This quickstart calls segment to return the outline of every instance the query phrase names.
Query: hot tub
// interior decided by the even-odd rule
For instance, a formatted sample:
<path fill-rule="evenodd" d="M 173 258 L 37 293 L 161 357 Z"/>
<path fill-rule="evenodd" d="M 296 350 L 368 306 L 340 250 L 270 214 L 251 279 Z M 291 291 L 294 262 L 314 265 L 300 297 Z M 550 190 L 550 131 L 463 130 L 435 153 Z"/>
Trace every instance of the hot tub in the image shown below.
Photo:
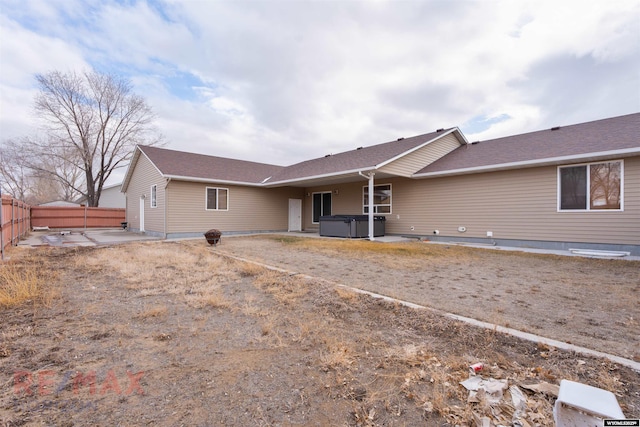
<path fill-rule="evenodd" d="M 327 237 L 362 238 L 368 237 L 368 215 L 332 215 L 328 216 L 321 216 L 319 219 L 319 235 Z M 374 216 L 374 237 L 384 236 L 385 232 L 385 222 L 386 218 L 383 216 Z"/>

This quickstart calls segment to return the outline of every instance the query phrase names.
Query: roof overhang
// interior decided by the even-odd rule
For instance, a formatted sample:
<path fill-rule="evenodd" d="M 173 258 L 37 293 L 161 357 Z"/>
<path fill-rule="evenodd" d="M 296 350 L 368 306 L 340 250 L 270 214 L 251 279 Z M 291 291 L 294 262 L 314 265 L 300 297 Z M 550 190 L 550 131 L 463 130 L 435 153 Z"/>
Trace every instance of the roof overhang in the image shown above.
<path fill-rule="evenodd" d="M 164 177 L 173 181 L 183 181 L 204 183 L 217 184 L 236 185 L 241 186 L 260 187 L 264 187 L 264 184 L 247 182 L 226 180 L 216 179 L 200 178 L 196 177 L 173 175 L 165 174 Z"/>
<path fill-rule="evenodd" d="M 318 175 L 273 182 L 268 182 L 262 185 L 268 187 L 281 187 L 286 186 L 303 187 L 313 185 L 326 184 L 330 183 L 332 184 L 350 182 L 360 180 L 362 179 L 357 172 L 374 170 L 377 166 L 369 166 L 361 168 L 333 173 L 322 174 Z"/>
<path fill-rule="evenodd" d="M 271 188 L 288 186 L 293 187 L 308 187 L 326 185 L 342 184 L 363 181 L 363 179 L 359 172 L 375 172 L 376 179 L 384 179 L 397 177 L 397 175 L 382 173 L 373 168 L 363 168 L 351 172 L 324 176 L 320 176 L 298 180 L 284 181 L 267 185 L 263 185 L 263 187 Z"/>
<path fill-rule="evenodd" d="M 124 179 L 122 183 L 121 192 L 126 193 L 132 175 L 139 158 L 141 154 L 144 155 L 151 164 L 161 176 L 165 176 L 158 168 L 153 161 L 152 162 L 137 144 L 136 146 L 132 158 L 127 168 Z"/>
<path fill-rule="evenodd" d="M 516 169 L 556 165 L 567 163 L 588 162 L 602 160 L 606 160 L 637 155 L 640 155 L 640 146 L 631 148 L 607 151 L 599 152 L 587 153 L 576 155 L 563 156 L 533 160 L 488 165 L 473 167 L 448 170 L 430 172 L 419 174 L 414 174 L 412 178 L 431 178 L 448 176 L 498 171 L 503 170 Z"/>
<path fill-rule="evenodd" d="M 125 176 L 122 183 L 121 192 L 126 193 L 132 174 L 138 159 L 141 151 L 137 145 L 136 145 L 135 149 L 126 171 Z"/>
<path fill-rule="evenodd" d="M 362 179 L 359 173 L 367 171 L 376 173 L 376 179 L 381 179 L 399 177 L 399 175 L 381 172 L 380 173 L 379 169 L 401 158 L 411 154 L 419 150 L 429 144 L 440 139 L 449 134 L 454 134 L 462 146 L 469 143 L 458 127 L 454 127 L 419 145 L 382 162 L 378 164 L 355 169 L 292 179 L 272 182 L 266 181 L 264 187 L 278 187 L 287 186 L 300 187 L 347 183 L 361 181 Z"/>

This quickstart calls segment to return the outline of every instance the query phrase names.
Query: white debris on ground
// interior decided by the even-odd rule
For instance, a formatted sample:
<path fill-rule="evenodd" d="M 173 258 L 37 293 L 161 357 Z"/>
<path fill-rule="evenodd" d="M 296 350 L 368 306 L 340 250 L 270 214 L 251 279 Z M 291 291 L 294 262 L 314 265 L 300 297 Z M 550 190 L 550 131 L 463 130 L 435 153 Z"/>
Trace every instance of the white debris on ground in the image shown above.
<path fill-rule="evenodd" d="M 471 405 L 475 426 L 480 427 L 504 427 L 508 426 L 527 427 L 533 427 L 547 424 L 551 407 L 550 399 L 558 396 L 558 386 L 544 382 L 529 384 L 510 384 L 509 379 L 497 379 L 478 375 L 474 372 L 471 372 L 468 379 L 459 383 L 469 391 L 467 403 Z"/>

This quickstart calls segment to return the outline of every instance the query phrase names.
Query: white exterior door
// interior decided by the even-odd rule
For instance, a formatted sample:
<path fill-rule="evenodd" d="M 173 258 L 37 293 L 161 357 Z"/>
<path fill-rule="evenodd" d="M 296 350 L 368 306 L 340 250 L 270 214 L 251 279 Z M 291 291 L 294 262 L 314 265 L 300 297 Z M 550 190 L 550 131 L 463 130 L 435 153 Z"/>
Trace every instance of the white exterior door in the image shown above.
<path fill-rule="evenodd" d="M 289 204 L 288 227 L 288 231 L 301 231 L 301 223 L 302 199 L 289 199 Z"/>
<path fill-rule="evenodd" d="M 140 233 L 145 231 L 144 225 L 145 219 L 144 221 L 145 213 L 145 198 L 141 196 L 140 201 L 139 214 L 139 218 L 140 222 L 139 229 Z"/>

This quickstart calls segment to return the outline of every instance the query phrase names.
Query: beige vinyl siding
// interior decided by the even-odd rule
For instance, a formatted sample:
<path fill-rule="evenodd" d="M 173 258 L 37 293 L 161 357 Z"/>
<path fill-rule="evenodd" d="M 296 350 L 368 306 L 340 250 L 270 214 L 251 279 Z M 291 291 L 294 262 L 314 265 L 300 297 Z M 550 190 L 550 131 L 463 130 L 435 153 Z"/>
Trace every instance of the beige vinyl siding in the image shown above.
<path fill-rule="evenodd" d="M 167 233 L 184 233 L 203 232 L 213 228 L 226 232 L 255 231 L 267 231 L 288 230 L 288 198 L 304 199 L 303 189 L 287 187 L 270 189 L 219 184 L 206 184 L 172 180 L 168 185 L 167 191 L 168 197 L 168 220 Z M 228 188 L 228 210 L 206 210 L 205 201 L 205 192 L 207 187 Z"/>
<path fill-rule="evenodd" d="M 126 197 L 127 201 L 126 208 L 126 217 L 130 228 L 135 229 L 140 229 L 140 199 L 141 195 L 145 194 L 145 231 L 150 231 L 160 233 L 164 233 L 164 216 L 165 194 L 164 188 L 166 181 L 151 162 L 147 158 L 144 154 L 140 154 L 132 174 L 127 190 Z M 151 196 L 151 185 L 157 184 L 157 208 L 150 208 Z"/>
<path fill-rule="evenodd" d="M 549 241 L 624 244 L 640 245 L 640 156 L 624 160 L 624 211 L 557 212 L 557 167 L 553 166 L 438 178 L 414 181 L 404 179 L 394 180 L 393 193 L 393 214 L 387 224 L 387 233 L 430 235 L 438 229 L 441 236 L 470 237 L 486 237 L 486 231 L 493 231 L 493 238 Z M 456 230 L 461 226 L 468 230 L 462 234 Z"/>
<path fill-rule="evenodd" d="M 332 192 L 332 215 L 362 215 L 362 185 L 368 183 L 364 179 L 360 182 L 347 184 L 341 184 L 329 186 L 311 187 L 305 189 L 303 201 L 303 230 L 310 230 L 319 229 L 319 224 L 313 224 L 312 194 L 318 192 Z"/>
<path fill-rule="evenodd" d="M 380 172 L 385 172 L 400 176 L 409 177 L 418 171 L 459 147 L 462 143 L 451 133 L 432 142 L 410 154 L 399 159 L 379 169 Z"/>

